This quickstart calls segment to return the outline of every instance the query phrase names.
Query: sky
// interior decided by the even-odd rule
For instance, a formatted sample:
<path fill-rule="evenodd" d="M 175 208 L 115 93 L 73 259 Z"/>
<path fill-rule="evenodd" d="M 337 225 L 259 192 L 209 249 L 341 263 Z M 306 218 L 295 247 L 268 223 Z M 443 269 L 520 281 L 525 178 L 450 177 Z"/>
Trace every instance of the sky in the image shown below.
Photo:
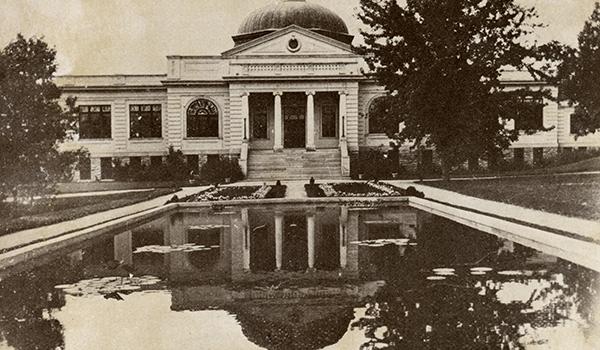
<path fill-rule="evenodd" d="M 166 55 L 217 55 L 233 46 L 231 38 L 247 14 L 276 0 L 0 0 L 0 46 L 4 47 L 20 33 L 26 36 L 41 36 L 56 49 L 60 74 L 135 74 L 166 73 Z M 539 30 L 537 34 L 541 42 L 556 40 L 576 46 L 577 36 L 593 9 L 595 0 L 517 0 L 520 4 L 536 7 L 541 21 L 548 26 Z M 361 24 L 355 15 L 358 10 L 359 0 L 308 0 L 331 9 L 344 19 L 351 33 L 358 36 Z"/>

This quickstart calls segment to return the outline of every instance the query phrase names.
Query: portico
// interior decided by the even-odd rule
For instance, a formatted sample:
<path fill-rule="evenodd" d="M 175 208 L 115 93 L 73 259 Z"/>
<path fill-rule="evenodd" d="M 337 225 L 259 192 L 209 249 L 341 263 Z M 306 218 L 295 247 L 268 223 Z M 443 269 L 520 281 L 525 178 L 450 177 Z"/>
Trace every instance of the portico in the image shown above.
<path fill-rule="evenodd" d="M 314 151 L 318 148 L 338 148 L 340 139 L 345 139 L 346 125 L 346 91 L 323 91 L 308 90 L 304 91 L 275 91 L 271 94 L 262 92 L 241 92 L 241 115 L 243 122 L 243 141 L 250 143 L 250 149 L 272 149 L 277 152 L 281 151 L 286 148 L 303 148 L 307 151 Z"/>

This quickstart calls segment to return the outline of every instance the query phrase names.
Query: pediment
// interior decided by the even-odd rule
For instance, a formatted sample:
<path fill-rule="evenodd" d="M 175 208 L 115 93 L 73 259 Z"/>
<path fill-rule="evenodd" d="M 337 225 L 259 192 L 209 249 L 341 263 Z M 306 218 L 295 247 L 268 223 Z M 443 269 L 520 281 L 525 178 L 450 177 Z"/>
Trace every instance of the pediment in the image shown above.
<path fill-rule="evenodd" d="M 293 25 L 236 47 L 223 53 L 223 56 L 306 56 L 346 55 L 353 54 L 351 46 L 325 36 L 297 26 Z"/>

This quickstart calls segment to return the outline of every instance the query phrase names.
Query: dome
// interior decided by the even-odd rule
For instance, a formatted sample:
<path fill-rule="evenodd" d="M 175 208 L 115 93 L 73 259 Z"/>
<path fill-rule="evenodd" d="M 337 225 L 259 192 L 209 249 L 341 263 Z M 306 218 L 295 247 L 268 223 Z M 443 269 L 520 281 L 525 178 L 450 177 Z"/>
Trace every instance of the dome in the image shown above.
<path fill-rule="evenodd" d="M 320 5 L 307 2 L 304 0 L 280 0 L 271 4 L 254 11 L 249 15 L 245 19 L 240 26 L 238 32 L 233 38 L 236 44 L 243 43 L 282 28 L 292 25 L 296 25 L 343 42 L 350 44 L 353 38 L 348 32 L 348 29 L 344 21 L 334 12 Z"/>

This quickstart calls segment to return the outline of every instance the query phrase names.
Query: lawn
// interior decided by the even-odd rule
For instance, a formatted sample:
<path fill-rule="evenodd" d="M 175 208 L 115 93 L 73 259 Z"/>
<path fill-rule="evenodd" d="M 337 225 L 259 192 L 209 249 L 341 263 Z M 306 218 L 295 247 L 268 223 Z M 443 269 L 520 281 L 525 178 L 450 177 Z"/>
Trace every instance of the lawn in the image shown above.
<path fill-rule="evenodd" d="M 580 174 L 576 175 L 551 175 L 479 180 L 456 180 L 448 182 L 439 181 L 423 183 L 427 185 L 445 189 L 476 197 L 503 202 L 511 204 L 574 217 L 581 217 L 593 220 L 600 220 L 600 175 L 594 174 Z"/>
<path fill-rule="evenodd" d="M 27 229 L 49 225 L 78 218 L 99 212 L 129 205 L 141 202 L 175 192 L 175 188 L 167 189 L 162 188 L 140 192 L 133 192 L 94 196 L 84 196 L 53 198 L 46 198 L 35 200 L 33 205 L 29 204 L 20 204 L 4 203 L 0 208 L 0 235 L 4 235 L 9 233 Z"/>

